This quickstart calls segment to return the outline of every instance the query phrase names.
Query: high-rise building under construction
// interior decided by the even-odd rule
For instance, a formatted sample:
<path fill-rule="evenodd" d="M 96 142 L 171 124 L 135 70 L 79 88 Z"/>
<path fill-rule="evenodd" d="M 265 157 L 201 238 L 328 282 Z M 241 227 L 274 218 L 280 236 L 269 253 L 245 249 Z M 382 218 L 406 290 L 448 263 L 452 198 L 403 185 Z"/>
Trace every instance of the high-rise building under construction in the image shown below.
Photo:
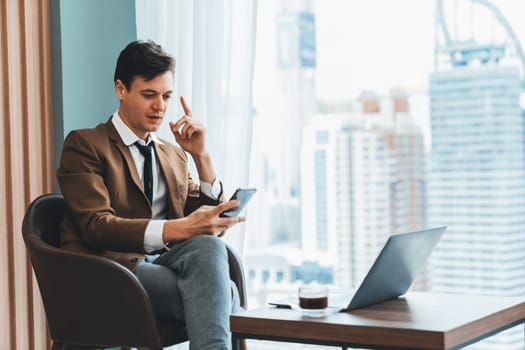
<path fill-rule="evenodd" d="M 463 37 L 454 37 L 449 29 L 453 25 L 446 18 L 460 18 L 456 15 L 447 17 L 445 1 L 437 1 L 436 19 L 437 40 L 436 44 L 435 69 L 430 78 L 430 103 L 432 138 L 432 150 L 428 194 L 428 217 L 430 226 L 447 225 L 447 230 L 433 255 L 432 262 L 433 290 L 449 292 L 515 296 L 525 294 L 525 115 L 520 105 L 520 96 L 523 91 L 525 60 L 520 44 L 501 12 L 488 1 L 474 0 L 465 2 L 473 14 L 490 15 L 495 28 L 489 40 L 480 39 L 475 25 L 470 26 L 471 32 Z M 474 349 L 523 349 L 523 327 L 519 327 L 487 341 L 474 345 Z"/>

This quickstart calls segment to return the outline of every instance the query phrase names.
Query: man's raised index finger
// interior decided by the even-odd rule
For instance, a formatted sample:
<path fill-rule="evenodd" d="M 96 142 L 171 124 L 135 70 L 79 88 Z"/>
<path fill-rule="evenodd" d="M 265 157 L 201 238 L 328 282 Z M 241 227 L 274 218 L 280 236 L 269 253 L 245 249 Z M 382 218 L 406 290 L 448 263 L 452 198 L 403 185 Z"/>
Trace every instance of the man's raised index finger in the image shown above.
<path fill-rule="evenodd" d="M 191 109 L 190 108 L 187 104 L 183 96 L 180 96 L 180 101 L 185 115 L 191 117 L 192 115 Z"/>

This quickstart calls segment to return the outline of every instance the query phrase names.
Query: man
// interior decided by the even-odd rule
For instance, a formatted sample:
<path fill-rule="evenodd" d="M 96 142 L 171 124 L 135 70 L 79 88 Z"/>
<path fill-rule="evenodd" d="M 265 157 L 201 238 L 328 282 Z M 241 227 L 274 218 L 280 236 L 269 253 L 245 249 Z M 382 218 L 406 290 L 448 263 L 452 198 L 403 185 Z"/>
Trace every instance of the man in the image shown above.
<path fill-rule="evenodd" d="M 220 217 L 219 213 L 239 205 L 238 201 L 222 202 L 222 186 L 216 178 L 211 161 L 206 149 L 204 127 L 192 118 L 191 111 L 183 97 L 179 98 L 185 115 L 176 122 L 170 122 L 170 128 L 180 148 L 158 138 L 154 133 L 162 123 L 172 91 L 175 62 L 160 46 L 152 42 L 134 41 L 119 54 L 114 77 L 116 94 L 120 102 L 119 109 L 108 120 L 95 128 L 72 131 L 64 142 L 57 178 L 68 208 L 61 230 L 61 244 L 64 248 L 105 256 L 118 262 L 132 270 L 144 286 L 150 297 L 159 318 L 180 321 L 186 324 L 191 349 L 230 349 L 229 330 L 229 314 L 239 306 L 237 291 L 230 280 L 226 249 L 220 237 L 228 229 L 245 218 L 239 217 Z M 191 155 L 196 165 L 201 185 L 194 183 L 188 173 L 187 157 L 185 151 Z"/>

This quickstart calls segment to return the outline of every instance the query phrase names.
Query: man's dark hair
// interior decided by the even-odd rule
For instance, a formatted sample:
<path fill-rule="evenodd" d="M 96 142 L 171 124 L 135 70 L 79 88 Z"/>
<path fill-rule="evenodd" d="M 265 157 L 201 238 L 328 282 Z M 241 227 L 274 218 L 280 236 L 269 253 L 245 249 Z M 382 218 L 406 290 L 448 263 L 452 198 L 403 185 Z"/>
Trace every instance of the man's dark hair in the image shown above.
<path fill-rule="evenodd" d="M 130 42 L 121 52 L 117 61 L 114 77 L 114 84 L 118 80 L 122 81 L 128 91 L 130 90 L 133 81 L 135 77 L 139 76 L 143 77 L 146 81 L 150 80 L 163 73 L 170 71 L 174 74 L 175 66 L 175 59 L 161 49 L 161 46 L 150 40 L 144 41 L 138 41 Z"/>

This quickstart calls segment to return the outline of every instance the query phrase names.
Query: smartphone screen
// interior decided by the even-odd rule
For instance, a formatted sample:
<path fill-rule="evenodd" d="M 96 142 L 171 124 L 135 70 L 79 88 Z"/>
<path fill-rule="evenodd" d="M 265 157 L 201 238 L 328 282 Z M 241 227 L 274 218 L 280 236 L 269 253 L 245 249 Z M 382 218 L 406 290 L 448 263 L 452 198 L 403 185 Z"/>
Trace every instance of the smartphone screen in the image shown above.
<path fill-rule="evenodd" d="M 238 188 L 240 189 L 236 189 L 230 200 L 235 199 L 239 200 L 240 202 L 239 206 L 225 211 L 220 214 L 220 217 L 231 217 L 238 216 L 242 210 L 243 210 L 247 203 L 256 192 L 256 188 L 248 188 L 242 189 Z"/>

